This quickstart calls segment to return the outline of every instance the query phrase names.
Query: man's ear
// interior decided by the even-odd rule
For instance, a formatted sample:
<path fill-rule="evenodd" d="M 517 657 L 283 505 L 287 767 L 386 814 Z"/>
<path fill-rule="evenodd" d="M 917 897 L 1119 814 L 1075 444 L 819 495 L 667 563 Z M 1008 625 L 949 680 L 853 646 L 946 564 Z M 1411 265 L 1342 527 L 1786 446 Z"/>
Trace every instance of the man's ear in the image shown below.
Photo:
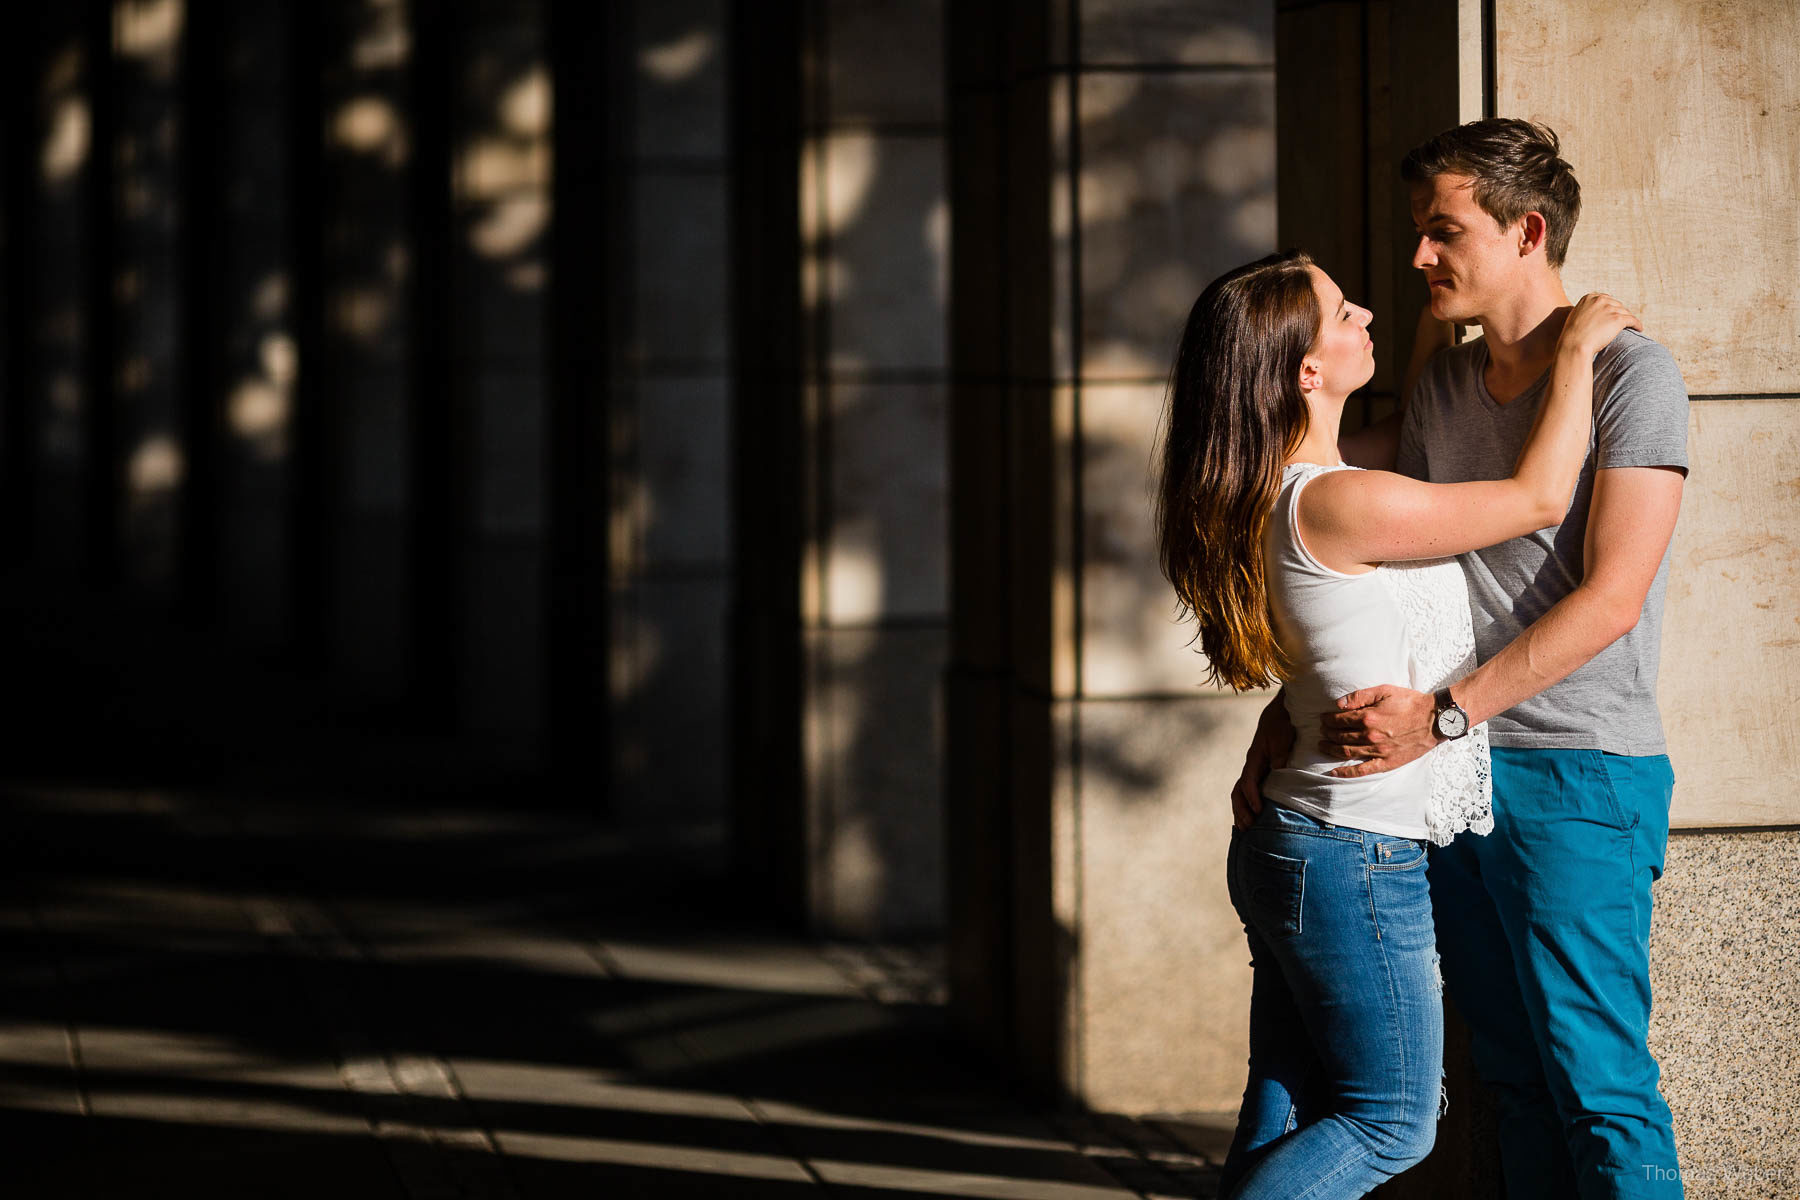
<path fill-rule="evenodd" d="M 1520 256 L 1524 257 L 1544 246 L 1548 235 L 1547 223 L 1541 213 L 1531 210 L 1518 222 L 1520 252 Z"/>

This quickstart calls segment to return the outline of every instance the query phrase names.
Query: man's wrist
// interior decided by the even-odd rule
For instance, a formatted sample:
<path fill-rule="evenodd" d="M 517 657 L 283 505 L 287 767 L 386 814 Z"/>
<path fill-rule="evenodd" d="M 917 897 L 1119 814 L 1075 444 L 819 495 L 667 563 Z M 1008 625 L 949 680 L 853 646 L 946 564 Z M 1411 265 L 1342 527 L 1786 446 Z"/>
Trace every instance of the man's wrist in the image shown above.
<path fill-rule="evenodd" d="M 1450 697 L 1467 715 L 1471 729 L 1487 720 L 1492 714 L 1483 710 L 1477 671 L 1447 686 Z"/>
<path fill-rule="evenodd" d="M 1432 712 L 1429 724 L 1434 743 L 1455 740 L 1467 736 L 1473 725 L 1470 715 L 1453 693 L 1454 684 L 1435 691 L 1432 697 Z"/>

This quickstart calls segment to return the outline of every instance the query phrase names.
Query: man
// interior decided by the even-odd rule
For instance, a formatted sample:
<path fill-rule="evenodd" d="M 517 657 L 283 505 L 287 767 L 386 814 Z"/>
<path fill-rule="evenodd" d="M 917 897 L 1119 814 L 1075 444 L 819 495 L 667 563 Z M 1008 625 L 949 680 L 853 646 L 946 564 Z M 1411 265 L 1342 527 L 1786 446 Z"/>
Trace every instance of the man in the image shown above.
<path fill-rule="evenodd" d="M 1351 760 L 1346 776 L 1395 768 L 1485 720 L 1491 733 L 1495 829 L 1433 852 L 1429 869 L 1444 977 L 1471 1030 L 1475 1068 L 1497 1097 L 1507 1194 L 1516 1199 L 1681 1196 L 1671 1119 L 1646 1042 L 1651 999 L 1647 967 L 1652 883 L 1662 872 L 1673 783 L 1654 695 L 1668 554 L 1686 471 L 1687 393 L 1675 364 L 1662 346 L 1628 329 L 1595 359 L 1595 441 L 1562 525 L 1463 556 L 1477 640 L 1477 669 L 1435 696 L 1391 685 L 1346 696 L 1322 722 L 1329 753 Z M 1402 163 L 1418 237 L 1412 261 L 1428 282 L 1432 318 L 1482 326 L 1483 338 L 1438 353 L 1425 368 L 1400 426 L 1397 470 L 1438 483 L 1498 477 L 1510 471 L 1540 401 L 1569 304 L 1559 274 L 1579 210 L 1579 188 L 1552 131 L 1521 121 L 1495 118 L 1450 129 L 1412 151 Z M 1259 780 L 1281 736 L 1259 731 L 1236 802 Z"/>

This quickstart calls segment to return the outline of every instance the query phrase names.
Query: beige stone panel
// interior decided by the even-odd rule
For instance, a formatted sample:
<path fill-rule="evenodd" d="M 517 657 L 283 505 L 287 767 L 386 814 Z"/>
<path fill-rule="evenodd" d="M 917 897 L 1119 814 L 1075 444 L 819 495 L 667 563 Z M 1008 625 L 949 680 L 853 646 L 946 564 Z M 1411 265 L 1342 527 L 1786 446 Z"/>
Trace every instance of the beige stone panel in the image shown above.
<path fill-rule="evenodd" d="M 1048 192 L 1052 248 L 1050 314 L 1052 325 L 1050 343 L 1052 377 L 1059 381 L 1073 378 L 1075 353 L 1075 279 L 1074 258 L 1077 248 L 1074 233 L 1078 223 L 1075 208 L 1078 178 L 1074 156 L 1072 94 L 1077 94 L 1076 75 L 1059 73 L 1050 79 L 1048 88 L 1052 145 L 1052 170 Z"/>
<path fill-rule="evenodd" d="M 1059 385 L 1051 390 L 1052 418 L 1051 425 L 1058 468 L 1052 491 L 1052 562 L 1050 618 L 1050 682 L 1052 695 L 1058 698 L 1074 698 L 1078 688 L 1079 637 L 1077 544 L 1081 514 L 1077 511 L 1076 482 L 1080 466 L 1075 457 L 1076 431 L 1078 419 L 1078 390 L 1070 385 Z"/>
<path fill-rule="evenodd" d="M 1682 0 L 1627 7 L 1546 0 L 1502 0 L 1496 14 L 1496 111 L 1545 121 L 1558 131 L 1583 187 L 1583 210 L 1565 272 L 1571 296 L 1597 287 L 1617 295 L 1637 311 L 1652 334 L 1671 348 L 1695 394 L 1789 393 L 1800 389 L 1800 316 L 1789 283 L 1800 271 L 1800 231 L 1791 200 L 1800 190 L 1800 6 L 1743 0 L 1721 3 Z"/>
<path fill-rule="evenodd" d="M 1032 692 L 1070 699 L 1076 694 L 1079 629 L 1076 620 L 1078 590 L 1076 501 L 1079 465 L 1076 459 L 1077 389 L 1071 385 L 1039 386 L 1023 383 L 1011 390 L 1012 424 L 1007 451 L 1008 497 L 1020 534 L 1011 548 L 1010 565 L 1015 593 L 1022 582 L 1029 597 L 1048 596 L 1048 602 L 1014 600 L 1008 624 L 1014 662 L 1018 664 L 1021 686 Z"/>
<path fill-rule="evenodd" d="M 929 124 L 943 120 L 944 93 L 943 60 L 944 15 L 941 0 L 826 0 L 823 16 L 831 123 L 886 123 Z"/>
<path fill-rule="evenodd" d="M 1166 378 L 1185 319 L 1202 287 L 1224 271 L 1275 250 L 1277 233 L 1274 71 L 1270 69 L 1222 74 L 1193 72 L 1106 72 L 1082 74 L 1079 84 L 1079 156 L 1073 181 L 1080 223 L 1079 372 L 1085 379 L 1148 381 Z"/>
<path fill-rule="evenodd" d="M 869 623 L 891 618 L 942 617 L 947 608 L 948 460 L 944 387 L 936 384 L 837 384 L 830 389 L 829 526 L 825 581 L 826 620 L 834 624 Z"/>
<path fill-rule="evenodd" d="M 940 627 L 815 631 L 805 636 L 810 674 L 807 698 L 808 753 L 813 791 L 809 804 L 811 894 L 816 929 L 837 936 L 865 938 L 918 933 L 941 927 L 943 917 L 942 714 L 940 679 L 947 652 L 947 633 Z"/>
<path fill-rule="evenodd" d="M 674 157 L 722 160 L 726 152 L 727 73 L 727 21 L 724 0 L 660 0 L 634 5 L 635 113 L 637 150 L 640 155 L 664 159 Z"/>
<path fill-rule="evenodd" d="M 552 213 L 548 197 L 540 190 L 524 190 L 499 198 L 465 204 L 458 215 L 461 231 L 453 307 L 455 344 L 447 349 L 459 362 L 539 362 L 545 354 L 547 259 Z"/>
<path fill-rule="evenodd" d="M 828 519 L 825 510 L 828 501 L 821 469 L 827 458 L 829 448 L 827 410 L 830 398 L 830 384 L 823 382 L 806 382 L 801 384 L 802 445 L 798 463 L 791 468 L 800 471 L 800 489 L 806 532 L 801 548 L 800 568 L 801 620 L 808 628 L 824 623 L 827 611 L 824 580 L 829 558 Z"/>
<path fill-rule="evenodd" d="M 641 538 L 640 563 L 654 568 L 666 566 L 722 566 L 730 558 L 730 432 L 729 381 L 721 376 L 647 378 L 637 381 L 638 477 L 618 490 L 627 492 L 636 516 L 636 535 Z"/>
<path fill-rule="evenodd" d="M 520 537 L 494 538 L 467 543 L 460 556 L 459 618 L 461 623 L 459 716 L 465 731 L 491 740 L 498 751 L 523 755 L 535 754 L 543 729 L 545 655 L 544 620 L 545 556 L 540 541 Z"/>
<path fill-rule="evenodd" d="M 490 538 L 536 538 L 545 526 L 548 443 L 545 431 L 546 378 L 529 363 L 524 369 L 510 370 L 505 367 L 478 372 L 466 384 L 474 437 L 465 468 L 473 478 L 465 481 L 475 535 Z"/>
<path fill-rule="evenodd" d="M 944 140 L 937 136 L 889 136 L 861 131 L 844 131 L 826 138 L 823 145 L 821 280 L 827 307 L 828 366 L 838 372 L 878 369 L 933 370 L 946 364 L 949 218 Z"/>
<path fill-rule="evenodd" d="M 643 579 L 615 590 L 612 597 L 614 649 L 612 656 L 614 812 L 624 826 L 715 820 L 725 811 L 728 718 L 728 629 L 730 581 L 724 574 L 695 573 Z"/>
<path fill-rule="evenodd" d="M 690 369 L 723 367 L 728 362 L 728 205 L 726 176 L 722 173 L 657 173 L 646 171 L 637 176 L 636 189 L 635 327 L 632 347 L 636 364 Z"/>
<path fill-rule="evenodd" d="M 1082 0 L 1078 7 L 1082 64 L 1235 65 L 1268 65 L 1274 61 L 1274 3 L 1245 4 L 1231 0 Z"/>
<path fill-rule="evenodd" d="M 1229 903 L 1224 872 L 1231 823 L 1228 796 L 1261 707 L 1260 697 L 1218 697 L 1200 700 L 1085 702 L 1079 708 L 1080 777 L 1078 807 L 1082 919 L 1076 931 L 1082 1100 L 1105 1111 L 1207 1111 L 1236 1106 L 1245 1082 L 1250 974 L 1243 931 Z"/>
<path fill-rule="evenodd" d="M 1659 682 L 1659 696 L 1677 781 L 1673 821 L 1682 826 L 1747 825 L 1800 822 L 1800 613 L 1793 602 L 1800 562 L 1800 400 L 1703 401 L 1690 407 L 1690 473 L 1672 551 Z"/>
<path fill-rule="evenodd" d="M 1050 863 L 1051 905 L 1058 945 L 1051 970 L 1052 984 L 1064 1000 L 1056 1012 L 1055 1043 L 1063 1074 L 1060 1083 L 1072 1094 L 1081 1095 L 1086 1066 L 1082 1050 L 1086 1016 L 1081 995 L 1081 926 L 1083 918 L 1083 875 L 1081 800 L 1076 763 L 1076 733 L 1081 702 L 1077 700 L 1054 701 L 1050 708 L 1051 784 Z"/>
<path fill-rule="evenodd" d="M 1178 621 L 1176 593 L 1160 571 L 1154 505 L 1158 461 L 1155 456 L 1165 394 L 1162 385 L 1088 385 L 1080 393 L 1082 498 L 1081 693 L 1088 697 L 1192 692 L 1205 687 L 1207 663 L 1191 642 L 1197 630 L 1191 619 Z"/>

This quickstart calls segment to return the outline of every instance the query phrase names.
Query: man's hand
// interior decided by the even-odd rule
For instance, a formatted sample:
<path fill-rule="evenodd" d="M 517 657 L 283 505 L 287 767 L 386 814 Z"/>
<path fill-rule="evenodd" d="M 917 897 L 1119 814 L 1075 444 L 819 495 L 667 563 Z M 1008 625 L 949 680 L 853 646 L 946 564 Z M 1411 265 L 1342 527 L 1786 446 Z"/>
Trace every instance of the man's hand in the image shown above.
<path fill-rule="evenodd" d="M 1331 758 L 1351 760 L 1348 765 L 1330 771 L 1331 777 L 1352 778 L 1388 771 L 1421 757 L 1441 741 L 1434 730 L 1435 698 L 1429 694 L 1394 685 L 1382 685 L 1354 692 L 1337 700 L 1338 710 L 1321 715 L 1321 752 Z"/>
<path fill-rule="evenodd" d="M 1258 727 L 1246 756 L 1244 768 L 1231 793 L 1234 826 L 1241 829 L 1249 829 L 1262 806 L 1262 783 L 1270 771 L 1286 765 L 1295 740 L 1295 731 L 1289 719 L 1282 695 L 1279 691 L 1263 711 Z"/>

